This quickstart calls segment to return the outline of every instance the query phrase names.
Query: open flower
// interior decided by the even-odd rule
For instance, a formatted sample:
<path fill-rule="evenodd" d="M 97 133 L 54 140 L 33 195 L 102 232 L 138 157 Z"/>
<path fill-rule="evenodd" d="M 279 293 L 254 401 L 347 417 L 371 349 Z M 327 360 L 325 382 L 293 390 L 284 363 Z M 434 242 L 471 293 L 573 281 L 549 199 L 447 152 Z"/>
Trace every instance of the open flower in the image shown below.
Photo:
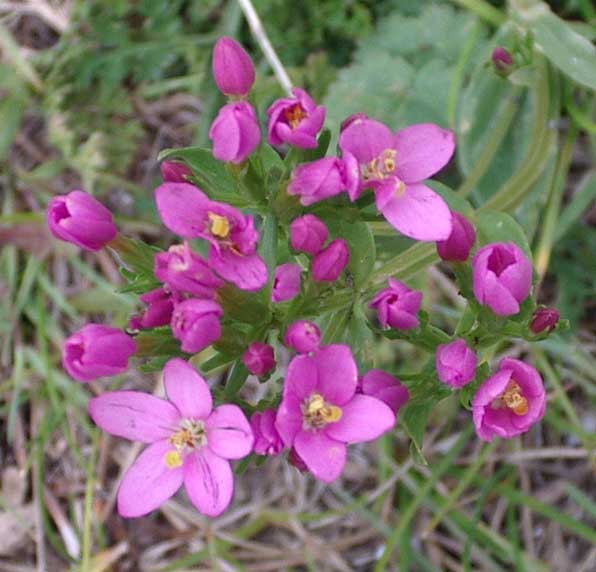
<path fill-rule="evenodd" d="M 331 482 L 338 478 L 346 463 L 346 444 L 374 440 L 395 424 L 395 415 L 387 405 L 376 398 L 356 393 L 358 372 L 351 350 L 347 345 L 329 345 L 317 351 L 312 355 L 298 355 L 290 362 L 284 384 L 282 400 L 276 416 L 276 427 L 286 447 L 293 447 L 315 477 L 326 482 Z"/>
<path fill-rule="evenodd" d="M 268 142 L 275 147 L 284 143 L 301 148 L 317 148 L 316 136 L 323 126 L 326 111 L 324 106 L 317 106 L 310 96 L 303 90 L 299 88 L 292 88 L 293 97 L 278 99 L 266 110 L 269 117 L 268 130 Z"/>
<path fill-rule="evenodd" d="M 185 238 L 202 238 L 211 242 L 208 259 L 209 264 L 221 277 L 242 289 L 250 291 L 262 288 L 267 282 L 267 269 L 264 262 L 256 252 L 259 235 L 255 228 L 252 216 L 246 215 L 226 203 L 212 201 L 199 189 L 191 184 L 181 183 L 164 183 L 155 190 L 155 198 L 158 211 L 165 226 L 173 232 Z"/>
<path fill-rule="evenodd" d="M 376 309 L 378 313 L 378 318 L 379 322 L 383 328 L 389 326 L 397 330 L 406 330 L 418 327 L 419 323 L 417 315 L 419 311 L 422 299 L 422 293 L 408 288 L 404 283 L 389 277 L 388 281 L 389 287 L 378 292 L 370 302 L 369 307 Z"/>
<path fill-rule="evenodd" d="M 253 443 L 252 431 L 248 421 L 239 407 L 227 403 L 213 409 L 211 393 L 204 379 L 186 362 L 178 358 L 168 360 L 163 373 L 167 400 L 140 392 L 128 391 L 107 392 L 90 400 L 89 415 L 99 427 L 110 434 L 149 444 L 125 474 L 118 490 L 117 505 L 119 514 L 124 517 L 140 517 L 156 509 L 176 493 L 183 483 L 190 500 L 203 515 L 216 516 L 222 513 L 229 505 L 233 492 L 233 474 L 228 459 L 239 459 L 249 454 Z"/>
<path fill-rule="evenodd" d="M 447 164 L 453 153 L 455 146 L 453 134 L 433 124 L 420 124 L 409 126 L 393 134 L 387 126 L 375 120 L 357 117 L 340 134 L 339 145 L 343 154 L 350 153 L 356 158 L 360 166 L 361 183 L 360 190 L 371 188 L 375 191 L 376 205 L 388 222 L 404 235 L 422 241 L 437 241 L 447 239 L 451 232 L 451 214 L 447 205 L 439 195 L 420 182 L 435 174 Z M 357 193 L 350 196 L 353 200 L 358 197 Z"/>
<path fill-rule="evenodd" d="M 545 412 L 546 396 L 542 380 L 538 372 L 531 366 L 517 359 L 505 358 L 500 362 L 498 371 L 484 382 L 478 389 L 472 401 L 473 420 L 478 436 L 485 441 L 491 441 L 494 436 L 505 438 L 510 438 L 528 431 L 531 426 L 542 418 Z"/>

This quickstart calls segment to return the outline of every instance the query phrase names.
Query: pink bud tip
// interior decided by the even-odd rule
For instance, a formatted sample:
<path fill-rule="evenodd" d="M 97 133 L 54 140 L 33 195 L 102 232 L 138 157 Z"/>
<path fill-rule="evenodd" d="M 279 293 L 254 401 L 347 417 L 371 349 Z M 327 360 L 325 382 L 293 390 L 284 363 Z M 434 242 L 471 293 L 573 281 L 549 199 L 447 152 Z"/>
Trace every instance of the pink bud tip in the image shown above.
<path fill-rule="evenodd" d="M 446 344 L 439 345 L 437 349 L 435 358 L 437 374 L 441 381 L 454 388 L 459 388 L 465 385 L 474 379 L 477 363 L 477 359 L 476 355 L 466 344 L 464 340 L 460 339 Z"/>
<path fill-rule="evenodd" d="M 554 308 L 544 307 L 535 309 L 530 324 L 530 329 L 533 333 L 538 334 L 546 330 L 548 332 L 552 331 L 556 326 L 560 318 L 560 312 Z"/>
<path fill-rule="evenodd" d="M 299 353 L 308 353 L 314 351 L 319 348 L 321 337 L 321 333 L 317 325 L 312 322 L 305 320 L 299 320 L 290 325 L 286 332 L 284 339 L 284 343 Z"/>
<path fill-rule="evenodd" d="M 275 366 L 274 350 L 270 345 L 259 342 L 254 342 L 249 345 L 242 358 L 243 363 L 251 374 L 261 376 L 271 371 Z"/>
<path fill-rule="evenodd" d="M 291 245 L 294 250 L 304 252 L 311 255 L 316 255 L 321 250 L 329 235 L 326 225 L 318 218 L 315 215 L 307 214 L 295 219 L 290 226 L 290 239 Z"/>
<path fill-rule="evenodd" d="M 191 175 L 192 173 L 189 167 L 182 163 L 173 161 L 165 161 L 161 163 L 160 168 L 161 174 L 164 182 L 181 183 L 188 183 L 186 177 Z"/>
<path fill-rule="evenodd" d="M 312 263 L 312 277 L 315 282 L 335 282 L 349 263 L 349 249 L 346 241 L 342 239 L 336 239 L 314 257 Z"/>
<path fill-rule="evenodd" d="M 499 46 L 493 50 L 491 58 L 496 71 L 500 74 L 507 75 L 511 71 L 513 64 L 513 60 L 509 52 L 504 48 Z"/>
<path fill-rule="evenodd" d="M 442 260 L 449 261 L 458 261 L 463 262 L 467 260 L 473 245 L 476 239 L 476 235 L 472 225 L 462 214 L 452 211 L 452 230 L 450 236 L 444 241 L 440 241 L 436 243 L 437 251 Z"/>
<path fill-rule="evenodd" d="M 250 423 L 254 437 L 254 444 L 253 448 L 254 452 L 260 455 L 264 455 L 277 456 L 284 448 L 283 442 L 275 426 L 276 411 L 272 409 L 267 409 L 261 412 L 255 412 L 250 419 Z"/>
<path fill-rule="evenodd" d="M 231 38 L 224 36 L 216 42 L 213 53 L 212 68 L 215 82 L 221 92 L 226 95 L 239 96 L 246 96 L 250 90 L 255 80 L 255 72 L 252 60 L 248 54 L 240 44 Z"/>

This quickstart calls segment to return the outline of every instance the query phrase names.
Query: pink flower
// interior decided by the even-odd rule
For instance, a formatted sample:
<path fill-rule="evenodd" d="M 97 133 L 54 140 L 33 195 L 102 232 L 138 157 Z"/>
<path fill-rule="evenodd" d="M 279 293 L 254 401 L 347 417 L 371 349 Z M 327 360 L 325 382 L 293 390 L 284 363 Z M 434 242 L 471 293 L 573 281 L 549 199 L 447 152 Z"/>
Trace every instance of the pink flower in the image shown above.
<path fill-rule="evenodd" d="M 410 289 L 403 283 L 392 278 L 388 278 L 389 287 L 378 292 L 372 300 L 368 307 L 377 309 L 379 322 L 384 329 L 389 326 L 397 330 L 406 330 L 418 327 L 419 321 L 417 317 L 420 307 L 422 299 L 422 293 Z"/>
<path fill-rule="evenodd" d="M 67 194 L 54 197 L 49 203 L 47 211 L 47 221 L 49 229 L 56 238 L 76 245 L 86 250 L 93 251 L 98 251 L 117 236 L 117 230 L 111 212 L 92 196 L 82 191 L 76 190 Z"/>
<path fill-rule="evenodd" d="M 329 235 L 327 227 L 319 218 L 311 214 L 307 214 L 293 220 L 290 226 L 290 242 L 293 249 L 297 251 L 304 252 L 311 255 L 315 255 L 321 250 Z"/>
<path fill-rule="evenodd" d="M 272 409 L 267 409 L 261 412 L 254 412 L 250 419 L 250 423 L 253 433 L 255 439 L 253 448 L 254 452 L 260 455 L 264 455 L 277 456 L 284 448 L 283 442 L 275 427 L 275 423 L 276 411 Z"/>
<path fill-rule="evenodd" d="M 62 359 L 62 365 L 71 377 L 81 382 L 87 382 L 105 376 L 113 376 L 127 371 L 129 358 L 136 352 L 135 342 L 124 332 L 116 328 L 90 323 L 66 339 L 63 346 Z"/>
<path fill-rule="evenodd" d="M 233 474 L 228 460 L 244 458 L 252 450 L 253 436 L 247 419 L 239 407 L 228 403 L 214 408 L 209 387 L 201 376 L 185 361 L 175 358 L 166 363 L 163 374 L 167 400 L 148 394 L 132 391 L 119 391 L 107 392 L 90 400 L 89 407 L 90 416 L 99 427 L 108 433 L 134 441 L 140 441 L 148 445 L 124 475 L 118 490 L 117 505 L 119 514 L 126 518 L 143 516 L 156 509 L 176 493 L 183 483 L 191 503 L 203 514 L 213 517 L 222 513 L 230 503 L 233 492 Z"/>
<path fill-rule="evenodd" d="M 333 282 L 337 280 L 348 264 L 350 255 L 348 246 L 346 241 L 342 239 L 336 239 L 331 242 L 325 248 L 315 255 L 312 261 L 312 279 L 317 282 Z"/>
<path fill-rule="evenodd" d="M 543 417 L 546 404 L 546 396 L 542 380 L 538 372 L 534 368 L 523 362 L 512 358 L 506 358 L 501 361 L 497 373 L 487 379 L 478 389 L 472 401 L 473 420 L 478 436 L 485 441 L 491 441 L 494 436 L 505 438 L 510 438 L 528 431 L 531 426 Z"/>
<path fill-rule="evenodd" d="M 349 347 L 344 345 L 328 345 L 311 355 L 300 355 L 293 358 L 288 367 L 283 390 L 282 400 L 276 416 L 276 427 L 285 445 L 293 448 L 315 477 L 326 482 L 331 482 L 338 478 L 345 464 L 347 444 L 373 440 L 393 427 L 396 416 L 385 403 L 372 397 L 355 393 L 358 375 L 355 361 Z"/>
<path fill-rule="evenodd" d="M 489 244 L 478 250 L 472 261 L 473 283 L 473 292 L 479 303 L 488 306 L 496 315 L 505 316 L 516 314 L 520 311 L 519 303 L 526 299 L 529 295 L 532 283 L 532 265 L 521 249 L 513 242 L 506 243 L 495 243 Z"/>
<path fill-rule="evenodd" d="M 264 375 L 274 369 L 276 364 L 274 356 L 274 350 L 270 345 L 260 342 L 252 342 L 243 355 L 242 360 L 249 372 L 254 375 L 260 376 Z"/>
<path fill-rule="evenodd" d="M 272 301 L 275 303 L 291 300 L 300 292 L 301 276 L 302 270 L 299 264 L 287 263 L 278 266 L 275 270 L 272 292 Z"/>
<path fill-rule="evenodd" d="M 381 370 L 373 369 L 366 373 L 359 382 L 359 389 L 361 393 L 375 398 L 383 402 L 389 406 L 391 410 L 397 413 L 402 406 L 409 400 L 409 391 L 398 379 Z"/>
<path fill-rule="evenodd" d="M 147 305 L 147 308 L 139 315 L 132 317 L 129 323 L 129 327 L 133 329 L 153 328 L 166 325 L 170 323 L 175 301 L 179 298 L 170 291 L 160 287 L 139 296 L 139 300 Z"/>
<path fill-rule="evenodd" d="M 438 376 L 441 381 L 454 388 L 460 388 L 474 379 L 477 365 L 477 356 L 467 345 L 463 339 L 459 339 L 449 343 L 439 345 L 436 352 L 435 361 Z"/>
<path fill-rule="evenodd" d="M 312 352 L 318 349 L 321 341 L 321 333 L 317 325 L 312 322 L 305 320 L 299 320 L 292 323 L 288 328 L 284 337 L 284 342 L 286 346 L 290 347 L 299 353 L 307 353 Z"/>
<path fill-rule="evenodd" d="M 436 243 L 437 252 L 441 259 L 447 261 L 458 261 L 463 262 L 467 260 L 476 238 L 474 228 L 468 220 L 458 212 L 452 211 L 452 231 L 448 238 L 444 241 L 440 241 Z"/>
<path fill-rule="evenodd" d="M 221 332 L 220 318 L 223 314 L 223 310 L 219 304 L 212 300 L 202 299 L 190 299 L 177 304 L 172 315 L 171 326 L 173 336 L 182 342 L 181 347 L 182 351 L 190 353 L 199 352 L 219 339 Z"/>
<path fill-rule="evenodd" d="M 185 238 L 202 238 L 208 240 L 211 244 L 208 261 L 210 266 L 224 279 L 231 282 L 241 289 L 251 291 L 261 289 L 266 283 L 268 278 L 265 264 L 256 251 L 259 235 L 255 228 L 252 216 L 245 215 L 228 204 L 212 201 L 198 188 L 186 183 L 164 183 L 155 190 L 155 197 L 158 211 L 163 222 L 168 229 Z"/>
<path fill-rule="evenodd" d="M 416 124 L 398 131 L 395 135 L 382 123 L 366 118 L 354 118 L 340 135 L 339 144 L 343 154 L 350 153 L 356 158 L 360 166 L 361 181 L 360 190 L 371 188 L 375 191 L 376 205 L 388 222 L 403 234 L 417 240 L 438 241 L 447 239 L 451 232 L 451 216 L 448 206 L 440 196 L 420 182 L 441 170 L 449 161 L 455 148 L 453 133 L 432 124 Z M 358 192 L 351 195 L 352 201 L 358 197 Z"/>
<path fill-rule="evenodd" d="M 255 71 L 251 58 L 241 45 L 231 38 L 223 36 L 216 43 L 213 50 L 212 67 L 215 82 L 220 91 L 226 95 L 246 96 L 250 90 L 255 80 Z"/>
<path fill-rule="evenodd" d="M 160 169 L 163 181 L 165 182 L 186 183 L 187 181 L 186 177 L 192 175 L 192 170 L 183 163 L 172 161 L 163 161 L 160 165 Z"/>
<path fill-rule="evenodd" d="M 154 272 L 157 279 L 166 284 L 170 289 L 191 294 L 198 297 L 215 298 L 215 289 L 224 286 L 223 281 L 216 276 L 202 257 L 190 250 L 189 244 L 185 242 L 184 244 L 170 246 L 169 251 L 156 254 L 154 258 Z"/>
<path fill-rule="evenodd" d="M 239 164 L 246 160 L 259 144 L 261 136 L 258 120 L 253 107 L 248 102 L 240 101 L 226 104 L 220 110 L 209 130 L 209 137 L 213 144 L 213 155 L 217 160 Z"/>
<path fill-rule="evenodd" d="M 310 96 L 303 89 L 293 88 L 292 92 L 295 97 L 279 99 L 272 104 L 267 111 L 269 117 L 268 132 L 268 142 L 275 147 L 285 143 L 297 147 L 309 149 L 318 147 L 316 136 L 323 126 L 326 111 L 324 106 L 317 106 Z"/>
<path fill-rule="evenodd" d="M 343 159 L 335 157 L 327 157 L 297 166 L 292 173 L 292 177 L 287 189 L 289 194 L 299 196 L 302 205 L 306 206 L 316 203 L 345 191 L 351 196 L 355 194 L 359 186 L 359 168 L 356 159 L 347 152 Z"/>
<path fill-rule="evenodd" d="M 532 317 L 529 328 L 534 334 L 538 334 L 546 330 L 549 332 L 555 328 L 560 318 L 560 312 L 554 308 L 540 307 L 535 310 Z"/>

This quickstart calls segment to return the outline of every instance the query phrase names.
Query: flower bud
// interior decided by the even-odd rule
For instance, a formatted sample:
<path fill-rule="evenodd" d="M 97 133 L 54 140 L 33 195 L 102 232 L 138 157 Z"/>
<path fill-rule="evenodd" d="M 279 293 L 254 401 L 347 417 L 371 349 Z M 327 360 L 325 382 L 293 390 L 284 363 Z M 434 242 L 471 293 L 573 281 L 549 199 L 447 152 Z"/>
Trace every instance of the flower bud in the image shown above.
<path fill-rule="evenodd" d="M 332 282 L 336 281 L 349 262 L 349 249 L 346 241 L 342 239 L 335 239 L 315 256 L 312 261 L 312 277 L 315 282 Z"/>
<path fill-rule="evenodd" d="M 271 371 L 276 365 L 273 348 L 269 345 L 261 342 L 254 342 L 249 345 L 242 358 L 243 363 L 251 374 L 261 376 Z"/>
<path fill-rule="evenodd" d="M 444 241 L 440 241 L 436 243 L 437 252 L 441 259 L 447 261 L 458 261 L 463 262 L 467 260 L 471 249 L 476 239 L 476 235 L 473 227 L 469 221 L 462 215 L 458 212 L 452 211 L 452 231 L 448 238 Z"/>
<path fill-rule="evenodd" d="M 535 334 L 539 334 L 546 330 L 548 332 L 552 331 L 556 326 L 560 318 L 560 312 L 554 308 L 540 307 L 535 310 L 532 317 L 529 328 Z"/>
<path fill-rule="evenodd" d="M 254 443 L 253 448 L 254 452 L 260 455 L 264 455 L 277 456 L 284 448 L 283 442 L 277 431 L 275 424 L 276 411 L 272 409 L 267 409 L 261 412 L 254 412 L 250 419 L 250 423 L 254 437 Z"/>
<path fill-rule="evenodd" d="M 227 104 L 222 107 L 212 124 L 209 131 L 209 137 L 213 144 L 213 155 L 217 160 L 238 164 L 243 162 L 255 149 L 259 144 L 261 135 L 257 117 L 253 107 L 247 102 L 241 101 Z"/>
<path fill-rule="evenodd" d="M 190 299 L 180 303 L 175 306 L 171 321 L 172 335 L 181 342 L 182 351 L 190 353 L 199 352 L 219 339 L 221 332 L 220 318 L 224 314 L 221 306 L 212 300 L 198 299 Z"/>
<path fill-rule="evenodd" d="M 272 302 L 277 303 L 293 299 L 300 291 L 301 277 L 302 268 L 297 264 L 290 263 L 279 265 L 275 270 L 272 292 Z"/>
<path fill-rule="evenodd" d="M 496 72 L 500 75 L 507 76 L 512 71 L 513 65 L 513 60 L 508 50 L 504 48 L 499 46 L 494 49 L 492 53 L 491 58 L 493 64 Z"/>
<path fill-rule="evenodd" d="M 160 169 L 163 181 L 173 183 L 188 183 L 186 177 L 192 175 L 192 171 L 184 163 L 172 161 L 163 161 L 160 165 Z"/>
<path fill-rule="evenodd" d="M 507 316 L 517 314 L 520 310 L 520 304 L 529 294 L 532 283 L 532 264 L 521 249 L 513 242 L 505 243 L 492 243 L 485 246 L 476 253 L 472 261 L 473 285 L 473 291 L 478 302 L 487 306 L 496 314 L 500 316 Z"/>
<path fill-rule="evenodd" d="M 419 321 L 417 317 L 420 307 L 422 299 L 422 293 L 417 291 L 413 291 L 403 283 L 392 278 L 388 278 L 389 287 L 378 292 L 368 306 L 377 310 L 379 322 L 383 328 L 389 326 L 397 330 L 406 330 L 418 327 Z"/>
<path fill-rule="evenodd" d="M 64 195 L 56 196 L 50 201 L 47 211 L 47 220 L 49 228 L 53 235 L 59 239 L 72 243 L 84 249 L 92 251 L 98 251 L 117 236 L 117 230 L 111 212 L 92 196 L 82 191 L 76 190 Z"/>
<path fill-rule="evenodd" d="M 440 381 L 454 388 L 460 388 L 474 379 L 477 365 L 477 355 L 468 347 L 463 339 L 459 339 L 449 343 L 440 345 L 437 348 L 435 359 L 436 369 Z"/>
<path fill-rule="evenodd" d="M 288 462 L 301 472 L 308 472 L 308 467 L 304 461 L 297 452 L 293 446 L 288 454 Z"/>
<path fill-rule="evenodd" d="M 248 54 L 240 44 L 231 38 L 224 36 L 219 39 L 214 46 L 212 62 L 212 69 L 215 82 L 220 91 L 226 95 L 246 96 L 250 90 L 255 80 L 255 71 L 251 57 Z"/>
<path fill-rule="evenodd" d="M 290 239 L 291 245 L 294 250 L 304 252 L 311 255 L 315 255 L 321 250 L 329 235 L 326 225 L 318 218 L 310 213 L 294 219 L 290 226 Z"/>
<path fill-rule="evenodd" d="M 305 320 L 298 320 L 291 324 L 287 330 L 284 339 L 285 345 L 293 349 L 299 353 L 308 353 L 316 350 L 319 346 L 321 338 L 321 333 L 317 325 L 312 322 Z"/>
<path fill-rule="evenodd" d="M 354 123 L 369 119 L 367 115 L 361 112 L 356 113 L 351 115 L 346 118 L 341 122 L 340 129 L 340 133 L 347 129 L 350 125 Z"/>
<path fill-rule="evenodd" d="M 396 378 L 381 370 L 373 369 L 368 372 L 360 379 L 358 388 L 362 394 L 381 400 L 390 407 L 395 413 L 409 400 L 409 393 L 407 388 Z"/>
<path fill-rule="evenodd" d="M 174 301 L 175 295 L 164 288 L 157 288 L 139 296 L 139 300 L 147 305 L 147 308 L 140 314 L 132 317 L 129 323 L 129 327 L 136 330 L 146 328 L 152 328 L 166 325 L 170 323 L 172 314 L 174 307 Z"/>
<path fill-rule="evenodd" d="M 135 342 L 124 332 L 116 328 L 95 324 L 88 324 L 71 336 L 64 342 L 62 360 L 63 366 L 70 376 L 81 382 L 87 382 L 103 376 L 113 376 L 124 372 L 128 367 L 128 360 L 136 351 Z"/>

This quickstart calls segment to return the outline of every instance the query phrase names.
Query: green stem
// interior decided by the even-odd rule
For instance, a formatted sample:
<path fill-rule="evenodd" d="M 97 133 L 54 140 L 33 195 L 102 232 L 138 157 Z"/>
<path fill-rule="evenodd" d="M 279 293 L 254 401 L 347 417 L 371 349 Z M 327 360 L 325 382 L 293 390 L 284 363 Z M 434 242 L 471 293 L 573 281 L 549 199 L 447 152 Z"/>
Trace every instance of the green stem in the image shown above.
<path fill-rule="evenodd" d="M 508 18 L 499 10 L 484 0 L 452 0 L 452 2 L 462 7 L 467 9 L 475 14 L 480 18 L 497 27 L 501 26 Z"/>

